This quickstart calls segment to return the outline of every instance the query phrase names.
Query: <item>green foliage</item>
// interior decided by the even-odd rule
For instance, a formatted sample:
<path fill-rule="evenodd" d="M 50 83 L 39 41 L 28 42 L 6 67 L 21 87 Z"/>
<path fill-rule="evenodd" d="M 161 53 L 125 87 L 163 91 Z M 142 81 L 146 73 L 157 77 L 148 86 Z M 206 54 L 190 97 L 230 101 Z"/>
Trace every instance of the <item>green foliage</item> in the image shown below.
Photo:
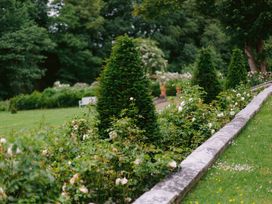
<path fill-rule="evenodd" d="M 98 96 L 98 100 L 97 109 L 99 113 L 99 121 L 100 119 L 99 129 L 102 137 L 107 138 L 108 136 L 107 130 L 111 127 L 112 119 L 114 117 L 118 118 L 124 109 L 128 109 L 128 116 L 136 120 L 136 125 L 142 130 L 144 130 L 147 141 L 155 142 L 155 139 L 158 135 L 158 129 L 156 121 L 155 109 L 150 95 L 149 82 L 144 73 L 144 69 L 140 59 L 140 55 L 132 39 L 127 36 L 123 36 L 118 38 L 113 48 L 111 56 L 106 65 L 100 79 L 100 93 Z"/>
<path fill-rule="evenodd" d="M 25 4 L 15 0 L 9 1 L 1 1 L 0 7 L 1 11 L 0 26 L 6 29 L 1 29 L 0 34 L 0 98 L 6 98 L 21 93 L 29 92 L 33 90 L 36 81 L 43 76 L 44 72 L 38 65 L 45 59 L 44 52 L 52 49 L 54 45 L 50 39 L 47 31 L 43 28 L 39 27 L 30 19 L 26 3 Z"/>
<path fill-rule="evenodd" d="M 233 52 L 230 64 L 228 68 L 228 73 L 226 81 L 226 87 L 229 88 L 234 88 L 242 83 L 246 83 L 247 77 L 247 72 L 245 63 L 245 59 L 243 53 L 240 49 L 234 49 Z"/>
<path fill-rule="evenodd" d="M 101 47 L 95 41 L 98 30 L 100 29 L 104 21 L 103 17 L 100 16 L 100 12 L 103 6 L 103 2 L 100 0 L 83 0 L 79 1 L 67 0 L 64 4 L 60 1 L 54 1 L 51 6 L 56 6 L 58 15 L 52 17 L 52 26 L 54 31 L 52 37 L 56 43 L 57 46 L 52 55 L 56 57 L 60 67 L 56 67 L 57 71 L 58 79 L 64 82 L 70 83 L 83 82 L 90 83 L 97 77 L 103 60 L 98 56 L 93 54 Z"/>
<path fill-rule="evenodd" d="M 42 93 L 35 91 L 31 94 L 19 95 L 10 99 L 10 109 L 11 111 L 14 106 L 17 110 L 28 110 L 32 109 L 51 108 L 72 107 L 78 105 L 78 101 L 83 97 L 88 96 L 93 96 L 95 95 L 95 91 L 91 88 L 90 87 L 84 88 L 68 87 L 64 87 L 62 88 L 48 88 L 41 92 Z"/>
<path fill-rule="evenodd" d="M 189 152 L 194 149 L 205 141 L 213 134 L 225 124 L 231 120 L 235 115 L 249 103 L 252 98 L 252 93 L 247 87 L 243 86 L 237 87 L 237 90 L 228 90 L 220 93 L 216 99 L 210 104 L 204 103 L 202 99 L 205 92 L 200 87 L 194 86 L 183 86 L 183 90 L 180 98 L 176 99 L 171 105 L 163 110 L 159 115 L 158 120 L 162 135 L 159 139 L 159 143 L 166 149 L 171 148 L 178 147 Z"/>
<path fill-rule="evenodd" d="M 63 129 L 54 129 L 46 128 L 30 133 L 24 133 L 20 132 L 20 138 L 16 135 L 6 138 L 1 138 L 0 148 L 1 174 L 0 180 L 1 196 L 1 203 L 41 203 L 52 203 L 56 202 L 69 203 L 86 203 L 90 202 L 103 203 L 110 201 L 118 203 L 127 203 L 129 199 L 130 202 L 168 174 L 177 169 L 177 164 L 183 157 L 175 151 L 164 151 L 152 145 L 139 142 L 131 142 L 127 136 L 122 137 L 120 131 L 130 129 L 136 125 L 132 123 L 125 124 L 117 122 L 115 127 L 118 132 L 117 137 L 107 140 L 101 140 L 94 131 L 95 127 L 89 124 L 88 119 L 75 119 L 67 124 Z M 169 165 L 170 161 L 174 164 Z M 12 147 L 12 151 L 8 150 Z"/>
<path fill-rule="evenodd" d="M 86 117 L 74 119 L 61 128 L 40 128 L 33 131 L 19 131 L 0 139 L 0 161 L 1 167 L 0 176 L 1 203 L 53 203 L 57 202 L 66 203 L 85 203 L 90 202 L 103 203 L 107 202 L 124 203 L 131 202 L 167 175 L 176 170 L 178 163 L 196 147 L 208 138 L 228 121 L 252 99 L 252 92 L 246 87 L 237 87 L 237 90 L 228 90 L 220 94 L 217 101 L 210 105 L 203 103 L 201 98 L 204 93 L 201 88 L 183 85 L 183 95 L 176 101 L 160 113 L 159 120 L 162 134 L 157 139 L 158 146 L 141 141 L 145 136 L 145 131 L 139 128 L 134 117 L 129 117 L 127 112 L 135 111 L 136 100 L 131 105 L 135 108 L 121 111 L 120 117 L 113 118 L 108 139 L 101 139 L 98 134 L 97 119 Z M 93 111 L 86 116 L 97 115 Z"/>
<path fill-rule="evenodd" d="M 207 48 L 200 50 L 199 56 L 196 63 L 196 67 L 194 71 L 193 76 L 192 83 L 196 85 L 198 85 L 203 88 L 206 93 L 204 97 L 204 101 L 209 103 L 210 102 L 216 98 L 216 97 L 219 93 L 221 89 L 221 85 L 220 85 L 216 71 L 214 67 L 213 61 L 212 59 L 211 52 L 210 48 Z"/>

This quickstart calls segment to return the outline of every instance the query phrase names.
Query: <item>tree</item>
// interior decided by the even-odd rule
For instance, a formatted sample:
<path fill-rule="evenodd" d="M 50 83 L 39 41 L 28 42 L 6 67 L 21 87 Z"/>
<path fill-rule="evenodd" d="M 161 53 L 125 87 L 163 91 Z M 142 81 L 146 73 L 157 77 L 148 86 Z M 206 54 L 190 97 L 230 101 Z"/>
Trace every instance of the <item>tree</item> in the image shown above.
<path fill-rule="evenodd" d="M 45 58 L 42 52 L 52 49 L 54 45 L 50 39 L 45 29 L 38 26 L 29 18 L 28 9 L 29 5 L 16 0 L 3 0 L 0 3 L 1 14 L 0 21 L 1 30 L 0 35 L 0 98 L 7 98 L 17 94 L 32 91 L 38 79 L 42 77 L 44 71 L 38 66 Z"/>
<path fill-rule="evenodd" d="M 243 82 L 246 82 L 247 76 L 247 70 L 245 64 L 243 52 L 239 49 L 238 50 L 237 48 L 233 50 L 233 52 L 230 64 L 228 68 L 228 73 L 226 83 L 226 87 L 229 88 L 234 88 Z"/>
<path fill-rule="evenodd" d="M 206 93 L 204 97 L 204 101 L 208 103 L 215 99 L 221 90 L 220 83 L 217 76 L 216 71 L 213 64 L 212 56 L 211 52 L 212 52 L 210 48 L 204 48 L 200 50 L 199 56 L 196 63 L 196 67 L 194 71 L 193 76 L 192 82 L 194 85 L 198 85 L 203 88 Z"/>
<path fill-rule="evenodd" d="M 99 37 L 99 31 L 102 27 L 104 20 L 100 13 L 104 4 L 102 0 L 83 0 L 79 1 L 71 0 L 57 0 L 52 2 L 50 6 L 54 11 L 55 15 L 51 16 L 51 24 L 48 31 L 51 33 L 51 37 L 57 45 L 55 50 L 49 54 L 51 61 L 47 63 L 55 65 L 54 70 L 49 71 L 55 76 L 55 78 L 67 83 L 75 83 L 79 81 L 82 82 L 91 83 L 98 76 L 102 62 L 101 57 L 97 53 L 101 45 L 96 41 Z"/>
<path fill-rule="evenodd" d="M 136 125 L 141 129 L 145 131 L 146 140 L 152 142 L 158 135 L 158 130 L 155 112 L 149 88 L 149 82 L 144 73 L 144 69 L 142 65 L 139 52 L 133 40 L 127 36 L 122 36 L 117 39 L 113 47 L 111 55 L 101 75 L 100 84 L 100 92 L 98 96 L 97 111 L 98 109 L 100 123 L 99 128 L 102 137 L 107 138 L 108 136 L 108 130 L 111 126 L 114 118 L 119 118 L 122 111 L 126 109 L 134 113 L 129 116 L 136 120 Z M 131 106 L 132 102 L 134 107 Z"/>
<path fill-rule="evenodd" d="M 246 54 L 248 59 L 248 63 L 250 67 L 251 71 L 259 71 L 266 72 L 267 68 L 267 64 L 266 59 L 264 52 L 264 41 L 269 38 L 272 32 L 272 26 L 271 28 L 272 18 L 272 2 L 267 0 L 258 0 L 260 1 L 250 0 L 246 1 L 240 0 L 209 0 L 209 3 L 205 4 L 200 0 L 196 1 L 201 5 L 200 9 L 206 13 L 207 10 L 210 11 L 210 15 L 216 16 L 220 21 L 225 28 L 228 34 L 230 34 L 236 41 L 244 50 Z"/>

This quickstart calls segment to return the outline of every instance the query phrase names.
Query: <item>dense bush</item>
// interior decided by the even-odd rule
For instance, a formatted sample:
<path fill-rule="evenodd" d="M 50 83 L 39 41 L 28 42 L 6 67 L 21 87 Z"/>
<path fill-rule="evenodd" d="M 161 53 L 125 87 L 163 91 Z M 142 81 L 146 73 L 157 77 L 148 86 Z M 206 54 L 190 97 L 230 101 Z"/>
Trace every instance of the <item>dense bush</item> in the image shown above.
<path fill-rule="evenodd" d="M 237 88 L 237 90 L 229 90 L 222 92 L 218 95 L 217 100 L 215 100 L 210 105 L 203 102 L 202 97 L 205 93 L 200 87 L 195 86 L 193 87 L 183 88 L 182 96 L 171 105 L 162 111 L 159 115 L 159 125 L 161 129 L 162 135 L 159 143 L 165 148 L 182 147 L 182 149 L 193 149 L 202 143 L 224 124 L 231 120 L 238 111 L 245 107 L 248 102 L 252 99 L 252 94 L 248 88 L 242 86 Z"/>
<path fill-rule="evenodd" d="M 15 107 L 18 110 L 27 110 L 31 109 L 48 108 L 53 108 L 68 107 L 77 106 L 80 99 L 85 96 L 94 96 L 95 94 L 95 90 L 89 87 L 85 88 L 69 87 L 65 87 L 61 88 L 49 88 L 45 89 L 42 93 L 36 91 L 31 94 L 25 95 L 19 95 L 15 97 L 10 100 L 10 109 Z"/>
<path fill-rule="evenodd" d="M 200 50 L 199 56 L 196 63 L 196 67 L 194 71 L 193 76 L 192 82 L 194 85 L 198 85 L 203 88 L 206 93 L 207 94 L 202 97 L 204 97 L 204 101 L 209 103 L 210 102 L 216 98 L 216 97 L 219 93 L 221 89 L 221 86 L 219 82 L 218 78 L 213 62 L 211 52 L 212 51 L 208 48 L 204 48 Z"/>
<path fill-rule="evenodd" d="M 201 98 L 204 91 L 198 87 L 184 87 L 181 97 L 159 114 L 159 122 L 162 134 L 157 139 L 157 146 L 143 142 L 144 131 L 138 127 L 134 117 L 127 116 L 123 110 L 120 117 L 113 119 L 108 139 L 100 139 L 98 132 L 96 119 L 89 120 L 88 117 L 76 119 L 69 122 L 62 128 L 45 128 L 30 132 L 21 132 L 0 139 L 0 203 L 82 203 L 129 203 L 171 172 L 177 169 L 178 163 L 196 147 L 207 139 L 218 129 L 227 122 L 248 103 L 252 96 L 248 88 L 240 86 L 235 90 L 228 90 L 219 94 L 216 100 L 210 104 L 205 104 Z M 86 115 L 98 115 L 95 111 Z"/>
<path fill-rule="evenodd" d="M 9 101 L 0 101 L 0 112 L 3 111 L 8 111 L 9 107 Z"/>
<path fill-rule="evenodd" d="M 240 49 L 237 48 L 233 50 L 232 56 L 230 64 L 228 68 L 228 72 L 226 82 L 226 88 L 234 88 L 242 83 L 246 83 L 247 77 L 247 71 L 245 63 L 245 61 L 243 53 Z"/>
<path fill-rule="evenodd" d="M 102 73 L 100 83 L 100 89 L 98 97 L 97 109 L 99 114 L 99 122 L 100 120 L 99 128 L 101 136 L 107 138 L 108 136 L 109 128 L 111 128 L 114 117 L 118 118 L 123 110 L 127 110 L 127 115 L 134 118 L 136 124 L 140 129 L 145 131 L 144 135 L 147 141 L 155 141 L 155 138 L 159 135 L 156 119 L 155 111 L 149 87 L 149 82 L 144 73 L 144 69 L 140 58 L 140 54 L 135 45 L 132 39 L 127 36 L 123 36 L 118 38 L 113 48 L 112 53 Z"/>
<path fill-rule="evenodd" d="M 0 171 L 0 203 L 54 203 L 58 202 L 65 203 L 106 203 L 104 202 L 126 203 L 130 202 L 165 176 L 177 168 L 177 162 L 179 162 L 184 158 L 176 151 L 164 151 L 154 146 L 139 142 L 132 142 L 130 137 L 143 133 L 134 131 L 135 123 L 116 121 L 114 127 L 116 132 L 111 133 L 111 138 L 104 140 L 99 139 L 96 129 L 88 122 L 88 118 L 84 119 L 75 119 L 67 124 L 64 129 L 44 129 L 40 130 L 35 133 L 20 133 L 20 137 L 4 138 L 0 138 L 0 162 L 1 166 Z M 128 121 L 125 117 L 123 120 Z"/>

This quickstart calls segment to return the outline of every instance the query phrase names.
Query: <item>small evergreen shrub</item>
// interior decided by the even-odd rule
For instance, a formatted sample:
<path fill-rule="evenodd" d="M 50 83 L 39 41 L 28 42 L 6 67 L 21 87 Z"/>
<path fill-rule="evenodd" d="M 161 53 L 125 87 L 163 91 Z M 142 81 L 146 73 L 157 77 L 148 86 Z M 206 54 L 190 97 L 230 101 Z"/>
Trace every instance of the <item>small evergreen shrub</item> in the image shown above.
<path fill-rule="evenodd" d="M 196 67 L 193 74 L 192 85 L 197 85 L 203 88 L 206 93 L 204 97 L 204 102 L 208 103 L 215 99 L 221 90 L 221 86 L 216 73 L 215 67 L 214 67 L 210 48 L 204 48 L 200 50 L 199 56 L 196 63 Z"/>
<path fill-rule="evenodd" d="M 228 68 L 228 72 L 226 82 L 226 88 L 234 88 L 242 83 L 246 83 L 247 77 L 247 71 L 244 58 L 243 53 L 240 49 L 237 48 L 233 50 L 232 56 L 230 64 Z"/>
<path fill-rule="evenodd" d="M 98 96 L 97 111 L 98 109 L 100 123 L 99 128 L 100 135 L 104 138 L 108 138 L 108 134 L 113 122 L 113 118 L 119 118 L 122 111 L 127 109 L 127 117 L 133 118 L 136 122 L 137 127 L 145 131 L 145 140 L 151 141 L 155 141 L 155 139 L 158 135 L 158 128 L 156 120 L 155 109 L 153 104 L 149 86 L 150 84 L 144 73 L 144 69 L 140 58 L 140 54 L 135 45 L 132 39 L 127 36 L 120 36 L 117 40 L 114 46 L 110 57 L 101 76 L 100 83 L 100 90 Z"/>

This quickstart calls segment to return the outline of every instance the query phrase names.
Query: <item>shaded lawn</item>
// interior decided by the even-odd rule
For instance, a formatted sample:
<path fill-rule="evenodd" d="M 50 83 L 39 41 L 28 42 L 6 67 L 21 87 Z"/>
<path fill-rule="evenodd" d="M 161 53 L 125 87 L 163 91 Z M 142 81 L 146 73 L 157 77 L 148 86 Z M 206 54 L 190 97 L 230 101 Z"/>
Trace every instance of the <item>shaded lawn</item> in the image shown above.
<path fill-rule="evenodd" d="M 21 131 L 28 130 L 33 128 L 37 128 L 40 126 L 59 126 L 72 119 L 73 118 L 83 116 L 83 115 L 88 113 L 88 108 L 81 108 L 75 107 L 77 108 L 68 108 L 52 109 L 36 110 L 20 111 L 19 110 L 17 114 L 12 114 L 9 112 L 0 112 L 0 137 L 6 134 L 16 131 Z"/>
<path fill-rule="evenodd" d="M 205 203 L 214 204 L 223 203 L 268 204 L 272 204 L 272 97 L 270 97 L 261 110 L 234 141 L 222 156 L 218 160 L 214 166 L 210 168 L 207 174 L 200 181 L 192 191 L 185 198 L 181 203 Z"/>

